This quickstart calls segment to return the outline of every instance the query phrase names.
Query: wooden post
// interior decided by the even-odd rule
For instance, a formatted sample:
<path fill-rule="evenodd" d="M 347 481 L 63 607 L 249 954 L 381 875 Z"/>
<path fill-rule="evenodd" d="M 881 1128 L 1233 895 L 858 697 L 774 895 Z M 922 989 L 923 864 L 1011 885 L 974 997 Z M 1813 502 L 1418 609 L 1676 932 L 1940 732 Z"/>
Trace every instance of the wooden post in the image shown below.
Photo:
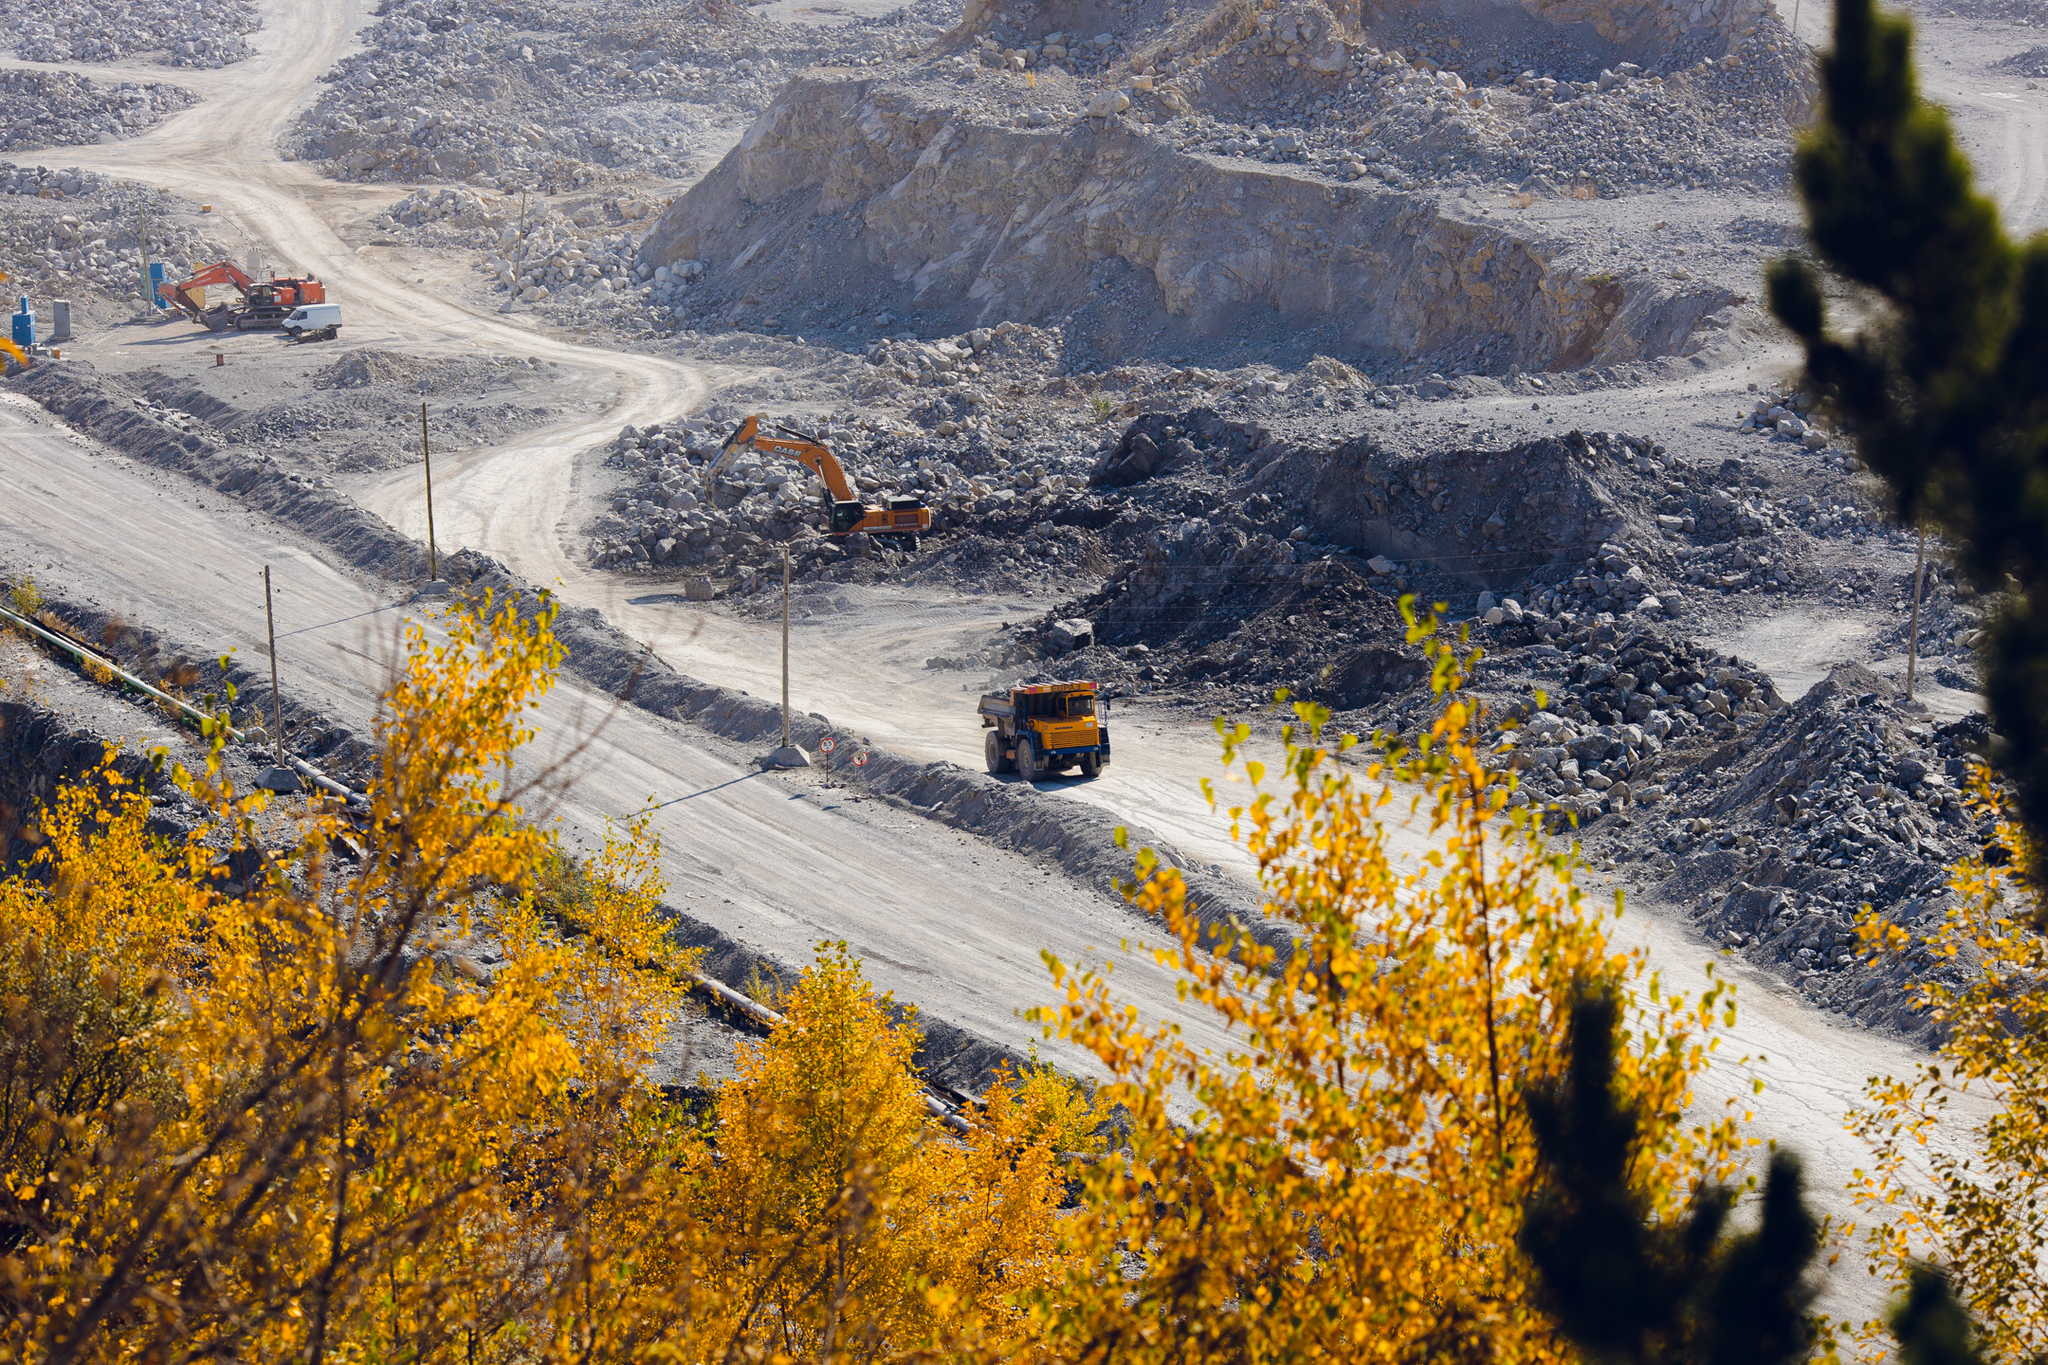
<path fill-rule="evenodd" d="M 263 572 L 266 597 L 266 615 L 269 643 L 269 657 L 273 689 L 273 734 L 276 767 L 283 768 L 282 742 L 281 701 L 279 690 L 270 566 L 266 565 Z"/>
<path fill-rule="evenodd" d="M 1919 530 L 1918 545 L 1909 630 L 1909 654 L 1906 681 L 1906 700 L 1913 701 L 1917 662 L 1917 640 L 1925 558 L 1925 533 L 1924 526 Z"/>
<path fill-rule="evenodd" d="M 791 575 L 791 559 L 786 541 L 783 546 L 782 656 L 782 748 L 790 748 L 789 709 L 789 606 Z"/>
<path fill-rule="evenodd" d="M 421 407 L 422 452 L 426 486 L 426 503 L 429 537 L 429 581 L 439 581 L 431 491 L 431 468 L 428 444 L 428 427 L 427 404 L 423 399 Z"/>
<path fill-rule="evenodd" d="M 154 312 L 154 293 L 150 277 L 150 260 L 148 238 L 148 212 L 146 202 L 139 211 L 138 232 L 140 243 L 141 267 L 141 285 L 143 296 L 143 316 L 148 319 Z"/>

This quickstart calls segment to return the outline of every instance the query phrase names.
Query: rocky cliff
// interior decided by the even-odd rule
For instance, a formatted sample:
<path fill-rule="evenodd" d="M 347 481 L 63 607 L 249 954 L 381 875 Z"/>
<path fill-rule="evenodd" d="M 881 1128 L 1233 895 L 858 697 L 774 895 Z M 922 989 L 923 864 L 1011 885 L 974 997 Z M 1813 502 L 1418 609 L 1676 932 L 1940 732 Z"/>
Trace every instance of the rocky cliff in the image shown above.
<path fill-rule="evenodd" d="M 760 320 L 802 309 L 912 314 L 921 329 L 1064 320 L 1108 358 L 1224 334 L 1276 345 L 1311 338 L 1323 350 L 1381 364 L 1418 361 L 1489 370 L 1564 368 L 1660 355 L 1682 348 L 1697 322 L 1732 301 L 1721 287 L 1584 274 L 1554 264 L 1560 245 L 1371 179 L 1336 185 L 1296 167 L 1180 152 L 1117 114 L 1040 127 L 1003 126 L 903 85 L 816 74 L 793 82 L 717 168 L 669 210 L 641 246 L 643 261 L 656 266 L 702 263 L 695 308 Z"/>

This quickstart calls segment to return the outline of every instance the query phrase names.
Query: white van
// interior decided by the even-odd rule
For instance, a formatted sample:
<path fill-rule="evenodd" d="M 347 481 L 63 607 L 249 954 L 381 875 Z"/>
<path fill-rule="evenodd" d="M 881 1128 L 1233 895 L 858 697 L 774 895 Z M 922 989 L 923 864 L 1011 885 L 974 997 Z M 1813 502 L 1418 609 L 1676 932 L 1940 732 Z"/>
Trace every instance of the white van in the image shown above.
<path fill-rule="evenodd" d="M 301 306 L 279 324 L 286 333 L 297 339 L 305 339 L 315 334 L 331 340 L 337 335 L 341 319 L 341 311 L 338 304 L 322 303 Z"/>

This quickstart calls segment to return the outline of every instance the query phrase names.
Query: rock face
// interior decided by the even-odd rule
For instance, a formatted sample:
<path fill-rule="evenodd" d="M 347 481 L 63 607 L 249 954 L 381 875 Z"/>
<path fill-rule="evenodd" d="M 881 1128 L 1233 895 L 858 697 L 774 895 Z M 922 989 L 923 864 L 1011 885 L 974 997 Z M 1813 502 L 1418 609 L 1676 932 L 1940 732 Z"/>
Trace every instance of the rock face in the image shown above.
<path fill-rule="evenodd" d="M 703 261 L 706 286 L 732 291 L 765 308 L 853 292 L 942 326 L 1060 318 L 1088 300 L 1104 267 L 1122 267 L 1149 282 L 1153 312 L 1170 326 L 1199 335 L 1326 328 L 1350 352 L 1391 361 L 1486 344 L 1500 363 L 1544 370 L 1665 353 L 1728 300 L 1723 290 L 1652 290 L 1637 298 L 1611 278 L 1553 269 L 1543 241 L 1440 210 L 1433 200 L 1368 183 L 1332 185 L 1284 167 L 1238 163 L 1174 151 L 1117 117 L 1044 128 L 992 127 L 923 101 L 915 91 L 865 80 L 797 79 L 716 169 L 669 209 L 641 246 L 644 264 Z"/>
<path fill-rule="evenodd" d="M 1313 463 L 1308 473 L 1310 526 L 1329 538 L 1397 561 L 1422 560 L 1477 586 L 1507 587 L 1552 559 L 1577 558 L 1586 548 L 1623 533 L 1624 513 L 1598 471 L 1589 437 L 1574 431 L 1561 438 L 1522 443 L 1503 450 L 1458 450 L 1396 457 L 1366 442 L 1296 455 L 1295 462 Z"/>

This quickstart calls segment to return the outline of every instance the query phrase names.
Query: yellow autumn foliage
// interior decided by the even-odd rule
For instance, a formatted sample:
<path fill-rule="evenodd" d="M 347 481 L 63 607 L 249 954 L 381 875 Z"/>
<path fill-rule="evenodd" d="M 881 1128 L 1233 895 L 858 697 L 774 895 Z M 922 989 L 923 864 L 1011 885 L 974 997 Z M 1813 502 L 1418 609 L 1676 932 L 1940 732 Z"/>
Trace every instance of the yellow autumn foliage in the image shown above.
<path fill-rule="evenodd" d="M 693 960 L 672 945 L 661 909 L 656 846 L 641 825 L 611 831 L 602 852 L 573 864 L 526 817 L 522 802 L 553 791 L 554 770 L 526 771 L 533 710 L 561 657 L 548 614 L 524 617 L 487 599 L 411 630 L 377 726 L 379 764 L 364 812 L 304 805 L 287 814 L 265 794 L 234 791 L 220 762 L 178 779 L 212 811 L 212 826 L 174 846 L 146 833 L 149 803 L 110 763 L 39 813 L 32 861 L 0 884 L 0 1361 L 728 1361 L 894 1359 L 1018 1320 L 1017 1294 L 1064 1277 L 1052 1222 L 1064 1190 L 1053 1148 L 1077 1119 L 1071 1092 L 1037 1077 L 993 1087 L 965 1140 L 930 1120 L 913 1076 L 914 1028 L 894 1025 L 843 951 L 825 954 L 792 993 L 788 1022 L 751 1053 L 708 1117 L 667 1104 L 644 1075 L 675 1021 Z M 479 939 L 496 948 L 488 970 L 456 951 Z"/>
<path fill-rule="evenodd" d="M 1476 660 L 1417 625 L 1410 635 L 1430 656 L 1440 709 L 1417 751 L 1359 764 L 1353 736 L 1327 737 L 1325 710 L 1298 703 L 1275 784 L 1257 761 L 1235 762 L 1249 729 L 1225 728 L 1225 756 L 1255 795 L 1229 809 L 1234 830 L 1258 860 L 1269 915 L 1297 944 L 1284 960 L 1245 934 L 1215 953 L 1179 874 L 1143 853 L 1131 898 L 1174 937 L 1156 958 L 1180 975 L 1183 998 L 1214 1012 L 1239 1042 L 1228 1056 L 1209 1055 L 1116 998 L 1110 975 L 1048 960 L 1065 995 L 1048 1026 L 1092 1051 L 1114 1078 L 1105 1095 L 1129 1108 L 1130 1154 L 1090 1168 L 1069 1244 L 1085 1271 L 1034 1303 L 1031 1327 L 995 1354 L 1066 1362 L 1567 1361 L 1576 1355 L 1534 1307 L 1532 1272 L 1514 1248 L 1538 1162 L 1520 1092 L 1561 1073 L 1571 1004 L 1582 986 L 1606 986 L 1634 1005 L 1618 1050 L 1617 1093 L 1643 1116 L 1635 1175 L 1659 1215 L 1675 1213 L 1700 1181 L 1729 1175 L 1741 1141 L 1733 1116 L 1688 1124 L 1689 1089 L 1713 1050 L 1715 1020 L 1733 1007 L 1718 983 L 1694 999 L 1663 990 L 1640 951 L 1619 951 L 1573 881 L 1573 856 L 1544 838 L 1531 811 L 1509 805 L 1513 779 L 1482 762 L 1479 709 L 1461 686 Z M 1428 824 L 1430 852 L 1418 867 L 1394 855 L 1387 823 L 1403 816 Z"/>
<path fill-rule="evenodd" d="M 916 1075 L 916 1025 L 872 992 L 843 945 L 826 945 L 705 1112 L 668 1103 L 645 1075 L 676 1022 L 693 963 L 668 937 L 653 839 L 629 824 L 588 860 L 570 861 L 525 813 L 558 774 L 529 770 L 534 708 L 561 657 L 550 623 L 483 600 L 413 629 L 380 718 L 369 811 L 279 804 L 232 788 L 220 763 L 179 779 L 212 810 L 212 826 L 175 846 L 147 835 L 148 802 L 110 764 L 39 813 L 36 857 L 0 888 L 0 1362 L 388 1361 L 1405 1360 L 1569 1361 L 1573 1354 L 1536 1309 L 1532 1274 L 1513 1248 L 1537 1164 L 1520 1093 L 1560 1073 L 1571 1001 L 1589 984 L 1633 1001 L 1616 1084 L 1643 1117 L 1635 1175 L 1660 1216 L 1735 1167 L 1735 1120 L 1685 1117 L 1727 995 L 1669 995 L 1573 885 L 1573 857 L 1552 844 L 1476 746 L 1484 722 L 1462 685 L 1475 658 L 1414 630 L 1432 662 L 1441 711 L 1419 750 L 1372 761 L 1302 704 L 1275 781 L 1242 754 L 1248 731 L 1225 729 L 1224 757 L 1251 793 L 1228 812 L 1296 949 L 1283 960 L 1246 934 L 1220 944 L 1203 927 L 1178 874 L 1142 854 L 1131 898 L 1172 935 L 1159 956 L 1240 1041 L 1230 1056 L 1208 1056 L 1115 998 L 1109 975 L 1051 964 L 1064 998 L 1047 1023 L 1094 1053 L 1113 1080 L 1093 1093 L 1037 1065 L 998 1076 L 961 1133 L 932 1117 Z M 1430 831 L 1421 866 L 1396 857 L 1389 828 L 1403 819 Z M 1100 1150 L 1111 1109 L 1128 1148 Z M 494 945 L 488 969 L 460 953 L 478 940 Z"/>
<path fill-rule="evenodd" d="M 999 1080 L 963 1138 L 949 1141 L 927 1113 L 913 1070 L 914 1031 L 890 1025 L 886 999 L 874 999 L 841 944 L 822 953 L 794 992 L 785 1021 L 760 1048 L 742 1050 L 739 1077 L 725 1086 L 719 1100 L 718 1166 L 701 1203 L 721 1245 L 747 1248 L 745 1259 L 722 1262 L 716 1300 L 737 1320 L 723 1335 L 755 1340 L 780 1357 L 805 1360 L 876 1359 L 984 1334 L 1017 1316 L 1011 1302 L 1022 1291 L 1056 1282 L 1065 1271 L 1054 1237 L 1054 1217 L 1064 1192 L 1040 1101 Z"/>
<path fill-rule="evenodd" d="M 1929 1012 L 1945 1033 L 1934 1059 L 1906 1077 L 1872 1078 L 1850 1124 L 1872 1149 L 1872 1164 L 1856 1172 L 1850 1190 L 1871 1218 L 1861 1230 L 1873 1272 L 1903 1290 L 1915 1265 L 1932 1261 L 1946 1271 L 1958 1299 L 1978 1325 L 1986 1360 L 2033 1361 L 2048 1353 L 2048 1282 L 2041 1262 L 2048 1240 L 2048 997 L 2048 942 L 2032 923 L 2038 891 L 2027 886 L 2020 870 L 2031 866 L 2029 840 L 1979 767 L 1972 805 L 1994 815 L 1993 835 L 1983 854 L 1952 869 L 1953 899 L 1940 925 L 1917 946 L 1906 929 L 1866 909 L 1858 924 L 1862 950 L 1877 962 L 1905 956 L 1925 975 L 1913 987 L 1915 1008 Z M 1867 1358 L 1884 1359 L 1892 1343 L 1883 1323 L 1862 1324 L 1856 1336 Z"/>

